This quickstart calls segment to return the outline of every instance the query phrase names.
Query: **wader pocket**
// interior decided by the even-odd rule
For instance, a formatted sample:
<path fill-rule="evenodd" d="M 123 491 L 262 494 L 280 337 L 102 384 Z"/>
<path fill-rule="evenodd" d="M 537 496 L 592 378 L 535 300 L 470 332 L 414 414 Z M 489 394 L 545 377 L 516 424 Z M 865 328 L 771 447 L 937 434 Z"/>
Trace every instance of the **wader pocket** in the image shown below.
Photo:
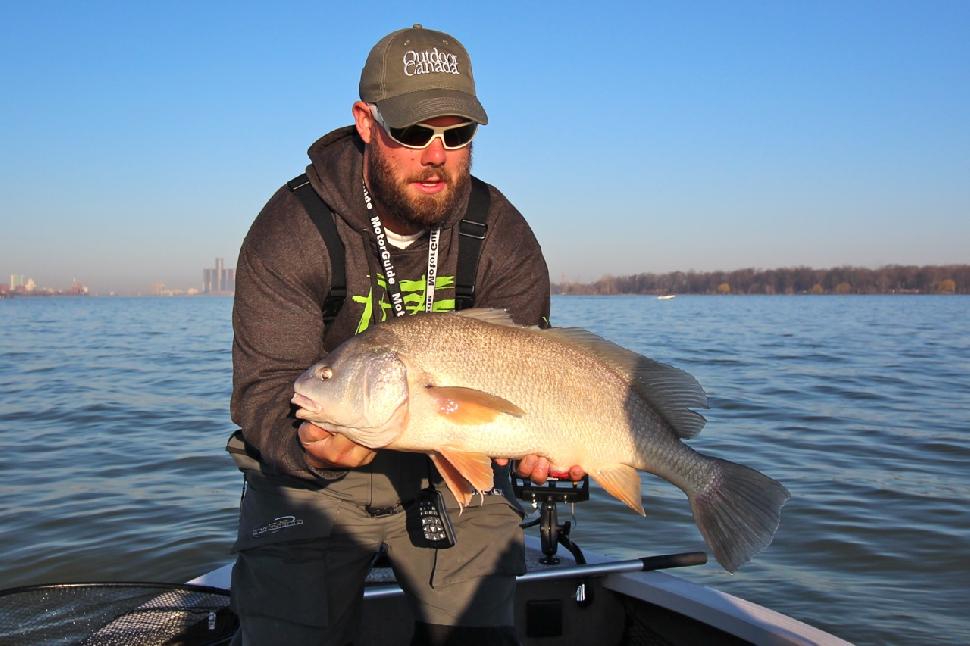
<path fill-rule="evenodd" d="M 269 617 L 307 626 L 326 626 L 328 622 L 328 594 L 324 567 L 325 551 L 322 543 L 307 542 L 303 543 L 278 543 L 239 551 L 232 573 L 232 606 L 235 612 L 241 616 Z"/>
<path fill-rule="evenodd" d="M 444 550 L 437 550 L 432 581 L 433 588 L 494 574 L 513 576 L 526 573 L 523 531 L 519 526 L 520 514 L 498 495 L 492 504 L 470 505 L 460 514 L 455 510 L 450 513 L 457 539 L 454 547 Z"/>

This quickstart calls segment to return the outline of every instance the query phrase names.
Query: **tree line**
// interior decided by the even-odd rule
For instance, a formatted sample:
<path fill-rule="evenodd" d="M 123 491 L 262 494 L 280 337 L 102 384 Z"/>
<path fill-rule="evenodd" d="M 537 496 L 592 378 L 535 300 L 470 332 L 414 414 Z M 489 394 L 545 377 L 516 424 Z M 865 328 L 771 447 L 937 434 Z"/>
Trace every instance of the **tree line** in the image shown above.
<path fill-rule="evenodd" d="M 553 294 L 579 294 L 592 295 L 637 294 L 663 295 L 669 294 L 970 294 L 970 265 L 913 266 L 889 265 L 875 269 L 847 266 L 825 269 L 802 267 L 767 269 L 746 268 L 731 271 L 650 273 L 643 273 L 625 276 L 605 276 L 594 282 L 562 282 L 553 284 Z"/>

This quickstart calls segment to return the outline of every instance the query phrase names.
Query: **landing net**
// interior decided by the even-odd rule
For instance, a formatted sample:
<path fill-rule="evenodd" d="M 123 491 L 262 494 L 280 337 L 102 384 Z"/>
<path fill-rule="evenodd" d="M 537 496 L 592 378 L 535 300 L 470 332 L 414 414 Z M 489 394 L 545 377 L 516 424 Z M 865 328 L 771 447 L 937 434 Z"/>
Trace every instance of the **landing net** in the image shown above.
<path fill-rule="evenodd" d="M 229 591 L 206 586 L 146 583 L 74 583 L 21 587 L 0 591 L 0 646 L 29 644 L 74 645 L 177 645 L 194 646 L 228 644 L 237 625 L 237 619 L 229 608 Z"/>

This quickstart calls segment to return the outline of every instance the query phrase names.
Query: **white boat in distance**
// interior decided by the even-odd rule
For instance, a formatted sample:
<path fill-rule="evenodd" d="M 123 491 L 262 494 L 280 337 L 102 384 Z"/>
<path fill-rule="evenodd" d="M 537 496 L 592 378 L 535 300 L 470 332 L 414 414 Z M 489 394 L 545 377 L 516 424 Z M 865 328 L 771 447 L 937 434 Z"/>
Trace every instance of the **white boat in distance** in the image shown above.
<path fill-rule="evenodd" d="M 668 294 L 666 295 L 661 295 L 657 296 L 657 300 L 670 300 L 675 298 L 677 294 Z"/>

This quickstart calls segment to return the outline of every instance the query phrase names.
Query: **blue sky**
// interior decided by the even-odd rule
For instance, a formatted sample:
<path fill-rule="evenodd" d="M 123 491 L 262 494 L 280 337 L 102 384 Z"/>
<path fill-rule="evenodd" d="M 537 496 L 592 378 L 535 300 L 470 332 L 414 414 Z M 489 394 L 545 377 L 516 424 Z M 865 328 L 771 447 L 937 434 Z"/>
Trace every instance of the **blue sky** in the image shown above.
<path fill-rule="evenodd" d="M 253 217 L 278 186 L 303 170 L 308 144 L 332 128 L 349 123 L 361 66 L 372 44 L 389 31 L 417 22 L 455 34 L 472 53 L 479 93 L 491 119 L 476 140 L 474 173 L 499 187 L 528 217 L 546 253 L 553 279 L 592 279 L 607 274 L 755 267 L 970 263 L 970 2 L 508 3 L 432 3 L 52 2 L 3 3 L 0 16 L 0 282 L 12 273 L 29 275 L 42 285 L 65 288 L 75 276 L 95 290 L 145 290 L 156 280 L 175 288 L 200 287 L 202 271 L 219 255 L 231 266 Z"/>

